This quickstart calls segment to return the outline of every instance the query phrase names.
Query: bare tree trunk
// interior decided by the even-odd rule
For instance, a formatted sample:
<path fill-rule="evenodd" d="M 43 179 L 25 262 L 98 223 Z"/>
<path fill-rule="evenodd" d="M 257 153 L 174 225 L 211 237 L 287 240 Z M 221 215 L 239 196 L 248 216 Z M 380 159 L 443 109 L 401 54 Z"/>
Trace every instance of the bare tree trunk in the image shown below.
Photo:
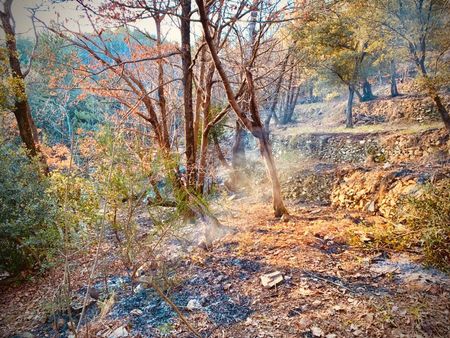
<path fill-rule="evenodd" d="M 195 156 L 194 121 L 193 107 L 192 90 L 192 84 L 193 76 L 191 66 L 192 61 L 191 57 L 190 34 L 190 24 L 191 0 L 181 0 L 181 6 L 182 10 L 181 15 L 181 47 L 182 55 L 183 83 L 184 110 L 185 128 L 185 138 L 187 178 L 187 183 L 188 187 L 194 186 L 195 176 L 195 164 L 196 160 Z"/>
<path fill-rule="evenodd" d="M 268 175 L 272 185 L 272 193 L 274 213 L 275 217 L 280 217 L 284 214 L 289 214 L 284 204 L 281 188 L 275 163 L 272 153 L 272 150 L 266 133 L 262 132 L 262 137 L 258 139 L 260 144 L 260 150 L 263 158 L 264 158 Z"/>
<path fill-rule="evenodd" d="M 33 120 L 29 103 L 25 88 L 25 77 L 22 71 L 19 59 L 19 54 L 17 48 L 15 32 L 12 22 L 12 12 L 11 10 L 12 0 L 6 0 L 4 4 L 3 10 L 0 10 L 0 15 L 2 26 L 6 36 L 6 44 L 8 57 L 12 78 L 16 80 L 16 84 L 20 87 L 15 92 L 13 112 L 16 118 L 20 136 L 28 151 L 29 156 L 33 157 L 37 156 L 42 164 L 44 173 L 48 173 L 48 167 L 45 156 L 40 149 L 37 129 Z"/>
<path fill-rule="evenodd" d="M 370 83 L 367 78 L 364 78 L 364 80 L 362 86 L 363 92 L 362 97 L 362 101 L 365 102 L 372 100 L 375 98 L 372 91 L 372 87 Z"/>
<path fill-rule="evenodd" d="M 395 61 L 393 60 L 391 60 L 390 67 L 390 77 L 391 87 L 390 85 L 391 93 L 391 97 L 395 97 L 399 96 L 399 94 L 397 86 L 396 75 L 397 77 L 396 70 Z"/>
<path fill-rule="evenodd" d="M 446 129 L 450 131 L 450 118 L 449 114 L 447 110 L 443 104 L 439 95 L 436 94 L 431 96 L 436 105 L 439 113 L 443 121 L 446 128 Z"/>
<path fill-rule="evenodd" d="M 450 131 L 450 118 L 449 114 L 447 110 L 443 104 L 438 92 L 427 73 L 425 66 L 424 58 L 419 60 L 416 56 L 416 63 L 418 70 L 421 74 L 426 80 L 428 94 L 435 103 L 442 120 L 446 128 L 446 129 Z"/>
<path fill-rule="evenodd" d="M 349 91 L 348 100 L 346 111 L 346 128 L 353 128 L 353 115 L 352 117 L 353 100 L 355 91 L 353 87 L 353 86 L 350 85 L 348 88 Z"/>
<path fill-rule="evenodd" d="M 297 104 L 298 98 L 300 94 L 301 88 L 302 87 L 298 86 L 295 88 L 295 92 L 293 96 L 292 95 L 292 100 L 290 104 L 286 123 L 288 123 L 292 122 L 292 118 L 295 111 L 295 108 Z"/>
<path fill-rule="evenodd" d="M 167 114 L 167 107 L 165 95 L 164 72 L 164 61 L 161 57 L 158 61 L 158 96 L 161 116 L 162 122 L 162 135 L 163 141 L 166 147 L 170 149 L 170 140 L 168 131 Z M 161 47 L 162 43 L 161 36 L 161 22 L 162 18 L 160 15 L 156 14 L 154 18 L 157 34 L 156 42 L 159 56 L 161 55 Z"/>
<path fill-rule="evenodd" d="M 213 134 L 213 138 L 215 150 L 217 154 L 219 160 L 224 167 L 228 168 L 230 167 L 221 149 L 217 135 Z"/>
<path fill-rule="evenodd" d="M 207 64 L 206 55 L 206 47 L 199 47 L 202 48 L 200 55 L 200 72 L 197 85 L 196 94 L 195 110 L 194 129 L 195 151 L 197 152 L 198 147 L 197 144 L 198 140 L 198 136 L 200 132 L 200 125 L 202 105 L 205 99 L 203 93 L 207 89 L 201 88 L 205 86 L 205 80 L 206 62 Z M 206 123 L 203 124 L 206 125 Z"/>
<path fill-rule="evenodd" d="M 290 55 L 290 51 L 289 49 L 282 64 L 282 66 L 277 81 L 274 94 L 269 111 L 264 123 L 265 127 L 265 129 L 268 133 L 270 130 L 270 123 L 271 119 L 275 112 L 278 103 L 281 87 L 283 80 L 283 76 L 285 72 L 286 68 Z"/>
<path fill-rule="evenodd" d="M 211 97 L 213 81 L 213 77 L 215 69 L 214 66 L 209 69 L 208 73 L 205 78 L 204 87 L 204 93 L 205 91 L 204 99 L 201 105 L 203 112 L 204 117 L 203 120 L 203 129 L 201 143 L 201 152 L 199 165 L 198 170 L 198 176 L 197 189 L 199 193 L 203 193 L 204 182 L 206 174 L 207 155 L 209 135 L 211 128 L 208 127 L 211 119 L 210 112 Z"/>
<path fill-rule="evenodd" d="M 273 205 L 275 216 L 278 217 L 289 213 L 284 205 L 276 169 L 271 152 L 266 133 L 263 128 L 257 109 L 256 100 L 253 87 L 251 81 L 251 74 L 246 74 L 249 83 L 251 98 L 251 106 L 252 121 L 247 117 L 239 106 L 235 98 L 228 78 L 224 70 L 211 36 L 208 25 L 208 20 L 204 5 L 203 0 L 196 0 L 198 8 L 200 19 L 207 43 L 213 60 L 218 73 L 222 81 L 230 105 L 243 125 L 256 137 L 260 140 L 262 155 L 265 159 L 268 171 L 268 176 L 272 183 L 272 187 Z"/>

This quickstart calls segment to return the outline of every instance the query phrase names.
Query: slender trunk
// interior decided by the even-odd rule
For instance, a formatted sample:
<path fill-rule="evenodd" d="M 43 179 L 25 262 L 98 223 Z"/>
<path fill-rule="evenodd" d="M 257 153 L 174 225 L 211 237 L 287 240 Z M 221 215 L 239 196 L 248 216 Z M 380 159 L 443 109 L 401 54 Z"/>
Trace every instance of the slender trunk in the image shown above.
<path fill-rule="evenodd" d="M 300 94 L 301 88 L 299 85 L 296 89 L 295 93 L 292 98 L 292 102 L 290 104 L 289 110 L 287 118 L 287 123 L 292 122 L 292 118 L 295 111 L 295 108 L 297 104 L 298 98 Z"/>
<path fill-rule="evenodd" d="M 281 87 L 283 80 L 283 76 L 285 72 L 286 68 L 290 56 L 290 52 L 288 49 L 288 52 L 282 64 L 282 66 L 277 81 L 275 88 L 275 93 L 273 94 L 273 98 L 271 104 L 268 115 L 264 123 L 265 127 L 265 129 L 269 134 L 270 128 L 270 123 L 272 116 L 274 116 L 276 108 L 278 103 Z"/>
<path fill-rule="evenodd" d="M 228 168 L 230 167 L 221 149 L 218 138 L 216 134 L 213 134 L 213 138 L 214 146 L 216 152 L 219 160 L 224 167 Z"/>
<path fill-rule="evenodd" d="M 14 28 L 11 23 L 12 19 L 12 13 L 11 8 L 12 2 L 11 0 L 7 0 L 4 5 L 4 11 L 0 11 L 1 23 L 6 36 L 6 44 L 8 57 L 12 78 L 17 80 L 18 89 L 15 92 L 13 112 L 17 122 L 20 136 L 28 151 L 29 156 L 32 157 L 38 156 L 43 168 L 44 173 L 48 173 L 48 166 L 44 154 L 42 153 L 39 145 L 38 132 L 31 114 L 31 110 L 25 88 L 25 77 L 22 71 L 19 59 Z"/>
<path fill-rule="evenodd" d="M 314 96 L 313 92 L 314 86 L 312 82 L 311 81 L 308 85 L 309 92 L 309 96 L 310 102 L 313 102 L 314 100 Z"/>
<path fill-rule="evenodd" d="M 357 88 L 353 87 L 354 93 L 355 94 L 357 95 L 359 102 L 364 102 L 363 96 L 361 94 Z"/>
<path fill-rule="evenodd" d="M 258 139 L 260 147 L 261 154 L 264 159 L 269 178 L 271 182 L 272 188 L 272 193 L 274 213 L 275 217 L 280 217 L 285 214 L 289 214 L 284 204 L 281 188 L 275 163 L 272 153 L 272 150 L 266 133 L 262 133 L 262 137 Z"/>
<path fill-rule="evenodd" d="M 443 104 L 438 92 L 427 73 L 425 66 L 425 62 L 424 58 L 420 59 L 416 59 L 416 63 L 418 70 L 425 79 L 426 79 L 428 95 L 435 103 L 442 120 L 447 130 L 450 130 L 450 118 L 449 114 L 447 110 Z"/>
<path fill-rule="evenodd" d="M 240 185 L 244 181 L 244 177 L 243 168 L 245 164 L 246 160 L 245 151 L 245 142 L 246 132 L 239 120 L 236 120 L 235 129 L 234 143 L 232 149 L 232 158 L 231 162 L 233 170 L 231 177 L 231 183 L 234 189 Z"/>
<path fill-rule="evenodd" d="M 369 81 L 365 78 L 362 85 L 363 92 L 362 99 L 363 102 L 369 101 L 374 99 L 375 98 L 374 94 L 373 96 L 372 87 Z"/>
<path fill-rule="evenodd" d="M 209 30 L 208 21 L 203 0 L 196 0 L 201 23 L 210 52 L 216 68 L 222 80 L 229 103 L 237 116 L 244 126 L 256 137 L 262 142 L 261 149 L 267 166 L 269 179 L 272 183 L 273 204 L 275 215 L 278 217 L 284 214 L 289 214 L 284 204 L 281 192 L 281 188 L 279 183 L 276 169 L 267 137 L 259 117 L 259 113 L 257 110 L 256 100 L 250 71 L 247 70 L 247 76 L 249 89 L 251 96 L 251 107 L 250 111 L 252 120 L 247 117 L 236 101 L 228 78 L 221 63 L 215 47 Z"/>
<path fill-rule="evenodd" d="M 450 118 L 449 114 L 447 110 L 443 104 L 439 95 L 436 94 L 431 96 L 436 105 L 439 113 L 446 128 L 446 129 L 450 131 Z"/>
<path fill-rule="evenodd" d="M 186 156 L 187 186 L 189 187 L 193 186 L 195 179 L 195 150 L 194 146 L 195 142 L 194 137 L 194 124 L 192 92 L 192 78 L 193 76 L 191 66 L 192 61 L 191 58 L 190 35 L 190 24 L 191 0 L 182 0 L 181 3 L 182 10 L 181 15 L 181 47 L 182 55 L 183 83 L 184 112 L 185 126 L 185 140 Z"/>
<path fill-rule="evenodd" d="M 353 100 L 355 91 L 352 85 L 348 87 L 349 91 L 348 100 L 346 111 L 346 128 L 353 128 L 353 115 L 352 117 Z"/>
<path fill-rule="evenodd" d="M 209 69 L 208 73 L 205 78 L 205 89 L 204 87 L 205 94 L 204 99 L 202 103 L 202 108 L 204 117 L 203 122 L 203 129 L 201 143 L 201 151 L 200 160 L 198 168 L 198 176 L 197 189 L 199 193 L 203 193 L 204 182 L 206 174 L 207 155 L 209 135 L 211 128 L 208 127 L 211 119 L 210 112 L 211 97 L 213 81 L 213 77 L 215 68 L 214 66 Z"/>
<path fill-rule="evenodd" d="M 390 64 L 390 79 L 391 87 L 390 85 L 391 91 L 391 97 L 395 97 L 399 96 L 396 79 L 396 69 L 395 62 L 393 59 Z"/>
<path fill-rule="evenodd" d="M 205 80 L 206 62 L 207 64 L 206 55 L 206 48 L 202 47 L 200 59 L 201 65 L 200 63 L 200 68 L 199 83 L 197 83 L 196 96 L 195 109 L 194 130 L 195 150 L 197 153 L 197 148 L 198 136 L 200 132 L 200 124 L 202 105 L 205 99 L 203 93 L 205 89 Z M 202 123 L 205 125 L 207 123 Z"/>
<path fill-rule="evenodd" d="M 236 121 L 236 125 L 235 129 L 236 131 L 235 136 L 235 140 L 234 144 L 232 148 L 232 166 L 236 169 L 242 166 L 245 162 L 245 146 L 243 141 L 242 141 L 245 136 L 245 129 L 244 129 L 239 121 Z"/>
<path fill-rule="evenodd" d="M 283 124 L 284 124 L 288 123 L 287 118 L 287 117 L 289 113 L 289 107 L 292 100 L 293 93 L 292 89 L 294 69 L 292 67 L 290 73 L 289 77 L 287 91 L 285 105 L 283 110 L 282 123 Z"/>
<path fill-rule="evenodd" d="M 158 63 L 158 97 L 161 116 L 162 124 L 162 135 L 163 141 L 166 147 L 170 147 L 170 140 L 168 131 L 167 114 L 167 107 L 165 95 L 164 72 L 164 60 L 159 58 Z M 161 55 L 161 47 L 162 43 L 161 36 L 161 22 L 162 18 L 157 15 L 154 19 L 156 27 L 157 36 L 156 41 L 157 46 L 158 54 Z"/>
<path fill-rule="evenodd" d="M 246 156 L 245 147 L 247 135 L 245 128 L 243 128 L 241 123 L 237 120 L 235 125 L 235 129 L 234 142 L 232 148 L 232 167 L 234 171 L 232 175 L 233 179 L 232 180 L 233 184 L 238 184 L 238 182 L 242 180 L 243 176 L 243 171 L 242 169 L 246 161 Z"/>

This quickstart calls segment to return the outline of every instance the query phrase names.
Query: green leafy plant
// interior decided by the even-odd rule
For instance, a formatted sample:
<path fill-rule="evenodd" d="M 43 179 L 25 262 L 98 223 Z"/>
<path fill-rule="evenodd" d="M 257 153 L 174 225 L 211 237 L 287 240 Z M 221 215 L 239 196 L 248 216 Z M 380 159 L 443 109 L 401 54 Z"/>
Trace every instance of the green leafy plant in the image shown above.
<path fill-rule="evenodd" d="M 4 144 L 0 146 L 0 268 L 14 275 L 22 270 L 37 267 L 42 267 L 53 256 L 61 241 L 56 222 L 57 206 L 56 200 L 47 192 L 49 185 L 48 179 L 42 176 L 38 168 L 38 164 L 28 159 L 23 149 Z"/>
<path fill-rule="evenodd" d="M 406 225 L 405 234 L 403 237 L 404 241 L 420 245 L 423 249 L 425 261 L 428 265 L 440 268 L 450 272 L 450 188 L 450 179 L 444 179 L 436 183 L 427 185 L 419 196 L 409 197 L 405 199 L 397 216 L 398 220 Z"/>

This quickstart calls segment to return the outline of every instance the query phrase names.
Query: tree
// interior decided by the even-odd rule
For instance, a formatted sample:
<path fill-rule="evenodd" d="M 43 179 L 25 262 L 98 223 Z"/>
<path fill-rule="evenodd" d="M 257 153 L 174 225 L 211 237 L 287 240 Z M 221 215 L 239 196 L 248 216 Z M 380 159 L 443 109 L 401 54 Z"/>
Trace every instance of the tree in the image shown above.
<path fill-rule="evenodd" d="M 353 128 L 352 112 L 353 108 L 353 99 L 356 93 L 361 102 L 374 98 L 367 76 L 368 67 L 373 61 L 373 55 L 381 48 L 379 37 L 373 34 L 366 22 L 361 18 L 363 13 L 367 11 L 358 1 L 336 0 L 338 1 L 318 1 L 303 9 L 302 14 L 292 25 L 293 37 L 297 43 L 297 50 L 300 58 L 304 58 L 308 67 L 323 73 L 328 73 L 337 78 L 348 90 L 348 98 L 346 110 L 346 128 Z M 363 95 L 359 92 L 362 83 Z"/>
<path fill-rule="evenodd" d="M 3 8 L 0 12 L 0 16 L 2 27 L 4 31 L 6 39 L 6 48 L 9 64 L 10 78 L 10 82 L 13 89 L 14 102 L 11 108 L 15 116 L 21 139 L 25 145 L 31 157 L 38 157 L 43 167 L 44 172 L 48 171 L 45 157 L 41 150 L 39 142 L 38 132 L 32 116 L 27 94 L 25 88 L 25 76 L 29 73 L 31 65 L 31 59 L 27 68 L 24 72 L 20 63 L 17 45 L 14 20 L 12 14 L 12 6 L 13 0 L 5 0 L 3 3 Z"/>
<path fill-rule="evenodd" d="M 450 116 L 442 101 L 439 93 L 440 87 L 448 83 L 448 75 L 445 68 L 441 66 L 441 56 L 447 52 L 450 45 L 449 38 L 447 33 L 450 27 L 448 16 L 450 9 L 450 3 L 445 0 L 379 0 L 370 2 L 369 6 L 371 15 L 365 17 L 367 21 L 372 23 L 378 30 L 395 36 L 398 40 L 403 42 L 402 47 L 406 49 L 420 76 L 422 87 L 434 102 L 441 117 L 447 129 L 450 130 Z M 428 57 L 435 54 L 434 62 L 435 67 L 430 73 Z"/>
<path fill-rule="evenodd" d="M 253 76 L 250 70 L 252 67 L 246 67 L 245 72 L 245 80 L 250 98 L 249 108 L 250 112 L 250 119 L 245 113 L 237 101 L 229 80 L 218 54 L 209 29 L 209 21 L 203 0 L 196 0 L 204 36 L 217 71 L 222 81 L 229 104 L 237 116 L 240 121 L 251 134 L 259 140 L 261 154 L 265 161 L 269 177 L 272 183 L 273 205 L 275 216 L 279 217 L 288 212 L 284 204 L 277 172 L 268 137 L 261 120 L 255 90 Z M 253 48 L 253 53 L 256 51 Z"/>

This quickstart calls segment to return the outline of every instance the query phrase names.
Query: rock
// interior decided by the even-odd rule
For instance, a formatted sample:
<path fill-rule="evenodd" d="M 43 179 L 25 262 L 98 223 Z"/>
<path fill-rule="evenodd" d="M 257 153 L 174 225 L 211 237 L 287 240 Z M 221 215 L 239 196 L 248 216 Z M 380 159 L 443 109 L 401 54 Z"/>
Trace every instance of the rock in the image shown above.
<path fill-rule="evenodd" d="M 311 332 L 314 337 L 322 337 L 324 334 L 323 330 L 318 327 L 314 326 L 315 327 L 311 327 Z"/>
<path fill-rule="evenodd" d="M 335 338 L 338 336 L 336 334 L 332 333 L 330 334 L 328 334 L 324 337 L 327 338 Z"/>
<path fill-rule="evenodd" d="M 192 299 L 188 301 L 186 308 L 189 311 L 193 311 L 198 310 L 202 308 L 202 306 L 199 300 L 195 299 Z"/>
<path fill-rule="evenodd" d="M 35 335 L 29 332 L 23 332 L 19 334 L 18 333 L 17 337 L 24 338 L 35 338 Z"/>
<path fill-rule="evenodd" d="M 96 300 L 98 300 L 100 297 L 100 291 L 95 288 L 91 287 L 88 292 L 90 297 Z"/>
<path fill-rule="evenodd" d="M 142 315 L 143 313 L 143 311 L 139 309 L 136 308 L 136 309 L 131 310 L 130 313 L 132 316 L 136 316 L 137 317 Z"/>
<path fill-rule="evenodd" d="M 136 288 L 134 290 L 135 293 L 139 293 L 146 288 L 141 284 L 138 284 Z"/>
<path fill-rule="evenodd" d="M 288 214 L 283 214 L 281 218 L 281 221 L 286 223 L 290 221 L 290 215 Z"/>
<path fill-rule="evenodd" d="M 59 329 L 63 328 L 66 322 L 63 318 L 59 318 L 56 323 L 57 328 Z"/>
<path fill-rule="evenodd" d="M 198 245 L 198 247 L 206 251 L 208 250 L 208 246 L 205 240 L 201 241 Z"/>
<path fill-rule="evenodd" d="M 110 338 L 121 338 L 130 337 L 129 333 L 126 327 L 125 326 L 121 326 L 117 328 L 107 337 Z"/>
<path fill-rule="evenodd" d="M 282 273 L 279 271 L 274 271 L 276 272 L 269 273 L 264 275 L 260 277 L 263 287 L 267 288 L 271 288 L 281 283 L 284 279 Z"/>
<path fill-rule="evenodd" d="M 367 211 L 370 212 L 375 212 L 375 201 L 371 201 L 367 206 Z"/>
<path fill-rule="evenodd" d="M 228 283 L 224 285 L 223 288 L 225 291 L 229 290 L 232 286 L 232 284 L 230 283 Z"/>

